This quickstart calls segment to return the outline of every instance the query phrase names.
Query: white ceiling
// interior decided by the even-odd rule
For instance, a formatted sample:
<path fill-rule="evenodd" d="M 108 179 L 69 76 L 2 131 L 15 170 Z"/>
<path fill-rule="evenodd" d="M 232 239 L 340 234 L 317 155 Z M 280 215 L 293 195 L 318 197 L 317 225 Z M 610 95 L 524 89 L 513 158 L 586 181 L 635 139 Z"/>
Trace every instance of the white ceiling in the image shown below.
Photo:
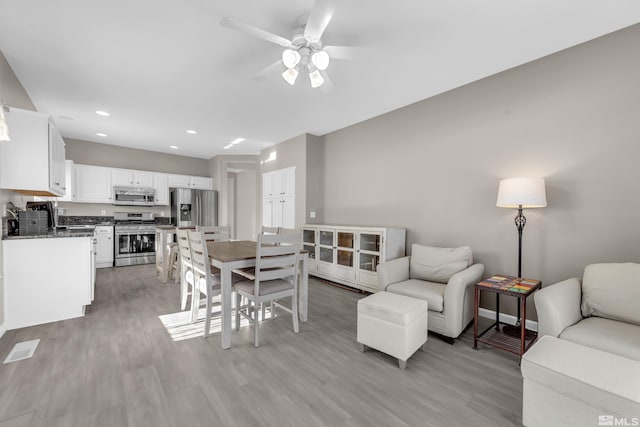
<path fill-rule="evenodd" d="M 287 85 L 275 69 L 264 81 L 255 81 L 254 76 L 281 56 L 281 47 L 218 25 L 224 15 L 289 38 L 299 16 L 310 12 L 313 0 L 104 0 L 0 0 L 0 48 L 39 111 L 52 115 L 65 137 L 209 159 L 218 154 L 256 154 L 263 148 L 303 133 L 322 135 L 639 22 L 640 0 L 394 0 L 343 0 L 323 36 L 324 44 L 360 46 L 374 48 L 363 59 L 331 61 L 328 71 L 334 90 L 310 89 L 308 79 L 300 78 L 295 87 Z M 248 140 L 226 151 L 221 148 L 239 136 Z M 96 109 L 112 113 L 107 119 L 96 115 Z M 198 135 L 186 135 L 187 128 L 196 130 Z M 107 139 L 96 136 L 97 132 L 107 133 Z"/>

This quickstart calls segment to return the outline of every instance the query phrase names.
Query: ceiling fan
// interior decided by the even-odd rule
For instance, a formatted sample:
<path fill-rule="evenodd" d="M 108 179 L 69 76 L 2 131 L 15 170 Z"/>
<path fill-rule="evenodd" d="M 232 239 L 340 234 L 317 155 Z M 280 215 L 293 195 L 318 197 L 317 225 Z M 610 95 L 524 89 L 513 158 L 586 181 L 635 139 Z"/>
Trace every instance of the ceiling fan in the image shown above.
<path fill-rule="evenodd" d="M 325 82 L 330 80 L 326 72 L 331 59 L 352 59 L 357 52 L 355 48 L 343 46 L 323 46 L 321 40 L 322 35 L 332 18 L 337 7 L 341 0 L 316 0 L 307 19 L 299 19 L 300 28 L 294 31 L 291 40 L 245 23 L 224 16 L 219 24 L 230 29 L 236 30 L 278 45 L 284 48 L 281 59 L 261 72 L 259 76 L 282 64 L 286 68 L 281 75 L 288 84 L 294 85 L 300 73 L 304 70 L 308 71 L 311 87 L 316 88 L 322 86 Z"/>

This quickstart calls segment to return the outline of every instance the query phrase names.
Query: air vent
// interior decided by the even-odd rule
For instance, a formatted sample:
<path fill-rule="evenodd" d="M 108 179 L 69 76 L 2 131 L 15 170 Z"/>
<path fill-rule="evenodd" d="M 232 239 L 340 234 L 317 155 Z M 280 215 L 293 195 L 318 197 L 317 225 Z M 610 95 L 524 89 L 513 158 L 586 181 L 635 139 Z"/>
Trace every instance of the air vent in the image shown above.
<path fill-rule="evenodd" d="M 7 357 L 4 361 L 4 364 L 17 361 L 26 359 L 32 357 L 41 339 L 37 339 L 35 340 L 28 341 L 15 344 L 15 345 Z"/>

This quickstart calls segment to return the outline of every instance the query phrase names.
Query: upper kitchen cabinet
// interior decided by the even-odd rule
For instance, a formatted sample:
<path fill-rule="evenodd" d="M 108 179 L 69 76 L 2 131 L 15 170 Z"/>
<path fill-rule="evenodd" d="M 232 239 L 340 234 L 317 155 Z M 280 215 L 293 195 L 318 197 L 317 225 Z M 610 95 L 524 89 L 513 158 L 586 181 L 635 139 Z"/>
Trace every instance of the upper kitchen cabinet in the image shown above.
<path fill-rule="evenodd" d="M 166 174 L 154 173 L 153 179 L 154 177 L 153 187 L 155 190 L 155 205 L 169 205 L 169 194 L 168 175 Z"/>
<path fill-rule="evenodd" d="M 96 203 L 112 203 L 112 168 L 77 164 L 75 167 L 75 202 Z"/>
<path fill-rule="evenodd" d="M 49 116 L 32 111 L 10 108 L 6 114 L 6 118 L 12 141 L 0 145 L 0 188 L 9 189 L 30 195 L 41 196 L 63 196 L 65 192 L 65 147 L 64 142 L 53 122 Z"/>
<path fill-rule="evenodd" d="M 146 172 L 133 170 L 117 169 L 112 169 L 112 180 L 113 186 L 125 186 L 148 187 L 154 187 L 154 174 L 150 172 Z"/>
<path fill-rule="evenodd" d="M 211 190 L 213 187 L 213 179 L 206 177 L 191 176 L 181 175 L 175 175 L 171 174 L 168 179 L 169 183 L 169 187 L 174 188 L 186 188 L 207 190 Z"/>

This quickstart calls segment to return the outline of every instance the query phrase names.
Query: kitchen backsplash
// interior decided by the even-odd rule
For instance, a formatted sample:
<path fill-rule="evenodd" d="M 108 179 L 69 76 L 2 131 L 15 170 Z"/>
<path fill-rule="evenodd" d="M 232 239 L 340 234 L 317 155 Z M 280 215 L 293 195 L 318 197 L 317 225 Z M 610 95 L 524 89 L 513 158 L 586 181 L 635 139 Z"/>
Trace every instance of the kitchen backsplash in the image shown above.
<path fill-rule="evenodd" d="M 104 223 L 108 223 L 113 224 L 114 220 L 114 216 L 70 216 L 60 216 L 58 219 L 60 225 L 96 225 Z M 166 225 L 170 224 L 170 217 L 155 217 L 155 224 L 160 225 Z"/>

